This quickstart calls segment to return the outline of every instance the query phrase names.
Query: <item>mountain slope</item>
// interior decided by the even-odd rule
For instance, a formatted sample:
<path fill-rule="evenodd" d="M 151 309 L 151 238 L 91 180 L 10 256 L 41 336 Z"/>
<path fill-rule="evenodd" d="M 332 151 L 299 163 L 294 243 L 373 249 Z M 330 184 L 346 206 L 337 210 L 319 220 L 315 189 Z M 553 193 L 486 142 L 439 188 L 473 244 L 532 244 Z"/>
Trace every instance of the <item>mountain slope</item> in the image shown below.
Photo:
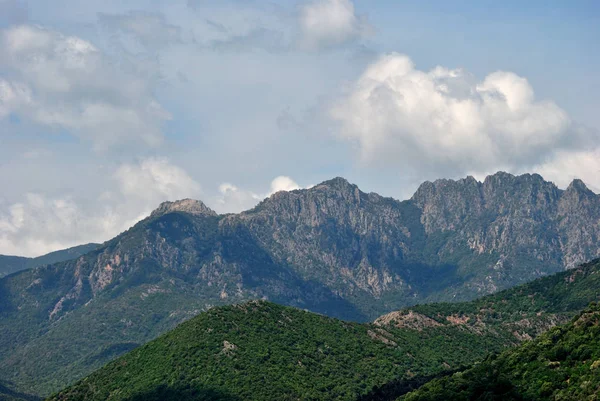
<path fill-rule="evenodd" d="M 378 385 L 400 376 L 420 374 L 441 371 L 445 364 L 456 367 L 467 360 L 472 352 L 465 346 L 476 337 L 469 334 L 434 328 L 425 331 L 399 330 L 389 332 L 373 325 L 344 322 L 307 312 L 262 301 L 254 301 L 245 304 L 215 308 L 184 323 L 174 330 L 115 361 L 51 399 L 62 400 L 203 399 L 195 395 L 207 391 L 222 395 L 214 399 L 291 400 L 302 399 L 351 400 Z M 442 343 L 454 339 L 455 346 L 442 348 Z M 480 341 L 481 349 L 485 348 L 485 341 Z"/>
<path fill-rule="evenodd" d="M 212 305 L 231 302 L 225 292 L 226 284 L 239 280 L 246 284 L 231 295 L 243 299 L 259 298 L 266 294 L 274 301 L 289 304 L 299 304 L 324 313 L 335 311 L 343 316 L 353 310 L 348 303 L 318 283 L 310 283 L 274 264 L 266 254 L 253 246 L 252 240 L 243 232 L 220 230 L 218 217 L 211 214 L 197 215 L 176 211 L 165 214 L 156 214 L 96 250 L 77 259 L 46 267 L 29 270 L 0 282 L 0 375 L 29 391 L 43 393 L 49 389 L 57 389 L 119 355 L 155 337 Z"/>
<path fill-rule="evenodd" d="M 222 395 L 222 399 L 352 399 L 370 394 L 399 379 L 410 381 L 466 365 L 482 359 L 487 354 L 515 344 L 572 317 L 581 306 L 600 298 L 600 260 L 532 283 L 475 301 L 461 304 L 442 304 L 413 308 L 384 316 L 372 324 L 349 323 L 261 301 L 235 306 L 215 308 L 192 319 L 165 335 L 113 362 L 53 398 L 58 400 L 109 399 L 119 400 L 140 399 L 198 399 L 193 394 L 209 391 Z M 469 324 L 470 314 L 475 311 L 481 315 L 477 323 Z"/>
<path fill-rule="evenodd" d="M 37 397 L 29 395 L 16 392 L 12 390 L 4 384 L 0 383 L 0 401 L 40 401 L 41 399 Z"/>
<path fill-rule="evenodd" d="M 544 181 L 539 174 L 516 176 L 505 173 L 498 173 L 478 182 L 471 177 L 459 181 L 445 180 L 423 183 L 411 200 L 423 211 L 421 219 L 430 242 L 436 243 L 434 258 L 458 265 L 459 274 L 468 278 L 459 284 L 462 289 L 451 288 L 445 294 L 458 298 L 470 293 L 488 293 L 512 286 L 517 282 L 526 282 L 543 275 L 571 267 L 600 256 L 600 197 L 592 192 L 579 180 L 574 180 L 564 192 L 551 183 Z"/>
<path fill-rule="evenodd" d="M 585 308 L 589 303 L 600 300 L 600 260 L 596 260 L 567 271 L 549 276 L 469 302 L 428 304 L 418 305 L 382 316 L 375 321 L 376 324 L 388 325 L 392 324 L 408 326 L 412 320 L 407 315 L 419 316 L 443 325 L 457 325 L 472 331 L 480 331 L 488 327 L 502 327 L 509 330 L 520 340 L 528 340 L 556 324 L 567 321 L 577 312 Z"/>
<path fill-rule="evenodd" d="M 15 256 L 0 255 L 0 278 L 19 271 L 49 264 L 52 264 L 76 258 L 93 250 L 100 245 L 91 243 L 57 251 L 41 256 L 34 258 L 30 258 Z"/>
<path fill-rule="evenodd" d="M 276 193 L 248 212 L 219 216 L 199 201 L 187 200 L 163 203 L 151 216 L 98 248 L 74 260 L 21 272 L 0 280 L 0 377 L 40 394 L 56 390 L 136 346 L 150 340 L 209 307 L 261 298 L 347 320 L 366 321 L 389 311 L 424 302 L 466 300 L 561 270 L 578 260 L 598 254 L 599 210 L 600 198 L 576 181 L 564 192 L 535 175 L 515 177 L 501 172 L 480 183 L 472 179 L 425 183 L 411 200 L 401 202 L 363 191 L 339 177 L 306 190 Z M 42 362 L 37 355 L 47 355 Z"/>
<path fill-rule="evenodd" d="M 517 348 L 506 351 L 496 357 L 491 357 L 467 370 L 442 379 L 433 380 L 417 390 L 401 398 L 404 401 L 423 401 L 446 400 L 450 401 L 469 400 L 501 400 L 505 401 L 530 400 L 563 400 L 568 401 L 595 400 L 600 392 L 600 305 L 594 304 L 566 325 L 554 328 L 536 339 Z"/>

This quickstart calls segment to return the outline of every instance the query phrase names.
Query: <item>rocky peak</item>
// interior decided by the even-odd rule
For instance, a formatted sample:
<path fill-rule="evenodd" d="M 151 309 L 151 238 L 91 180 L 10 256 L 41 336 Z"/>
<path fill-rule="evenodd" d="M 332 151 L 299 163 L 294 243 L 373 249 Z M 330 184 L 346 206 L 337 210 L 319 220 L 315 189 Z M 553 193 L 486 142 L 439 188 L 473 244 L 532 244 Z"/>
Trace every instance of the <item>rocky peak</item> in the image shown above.
<path fill-rule="evenodd" d="M 479 197 L 479 188 L 481 185 L 474 177 L 470 176 L 458 180 L 446 179 L 438 179 L 433 182 L 427 181 L 421 184 L 411 199 L 418 204 L 426 203 L 426 199 L 434 196 L 442 196 L 469 195 Z"/>
<path fill-rule="evenodd" d="M 248 212 L 259 210 L 280 211 L 283 209 L 290 211 L 299 211 L 303 209 L 308 208 L 314 211 L 317 209 L 340 208 L 345 208 L 353 204 L 360 204 L 361 196 L 367 196 L 360 191 L 356 185 L 350 183 L 344 178 L 338 177 L 333 179 L 323 182 L 308 189 L 302 189 L 294 191 L 281 191 L 274 194 L 262 202 L 254 209 Z"/>
<path fill-rule="evenodd" d="M 341 177 L 335 177 L 335 178 L 325 181 L 312 188 L 317 189 L 330 189 L 345 192 L 353 192 L 358 187 L 352 184 L 345 179 Z"/>
<path fill-rule="evenodd" d="M 553 214 L 556 210 L 556 205 L 561 195 L 562 191 L 551 182 L 544 180 L 539 174 L 525 174 L 517 176 L 502 172 L 486 177 L 482 189 L 483 196 L 488 209 L 492 209 L 501 215 L 527 216 L 531 218 L 539 218 L 541 214 Z"/>
<path fill-rule="evenodd" d="M 480 214 L 484 207 L 481 192 L 481 184 L 471 176 L 464 179 L 457 180 L 443 179 L 432 182 L 425 182 L 420 186 L 411 199 L 423 212 L 421 220 L 427 232 L 432 232 L 438 230 L 444 231 L 449 230 L 456 229 L 467 216 L 475 216 Z"/>
<path fill-rule="evenodd" d="M 514 189 L 525 189 L 529 190 L 533 188 L 537 189 L 541 188 L 553 190 L 558 188 L 552 183 L 543 179 L 543 177 L 538 174 L 532 174 L 514 175 L 504 172 L 499 172 L 497 173 L 486 177 L 483 183 L 484 191 L 488 192 L 493 191 L 502 191 Z"/>
<path fill-rule="evenodd" d="M 151 217 L 154 217 L 162 215 L 173 212 L 182 212 L 194 215 L 216 216 L 218 214 L 209 208 L 202 202 L 198 200 L 188 199 L 182 199 L 174 202 L 168 201 L 161 203 L 160 206 L 151 213 Z"/>
<path fill-rule="evenodd" d="M 553 183 L 546 181 L 538 174 L 526 174 L 517 176 L 504 172 L 499 172 L 489 176 L 481 183 L 471 177 L 455 181 L 446 179 L 423 183 L 411 199 L 423 212 L 421 220 L 425 227 L 427 232 L 455 230 L 469 220 L 476 218 L 486 212 L 497 215 L 541 219 L 556 212 L 558 201 L 563 193 Z"/>
<path fill-rule="evenodd" d="M 573 218 L 573 214 L 580 214 L 583 208 L 591 208 L 596 210 L 600 205 L 600 197 L 593 192 L 579 179 L 575 179 L 563 193 L 560 200 L 559 211 L 560 215 L 569 215 Z M 599 214 L 597 212 L 593 214 Z"/>
<path fill-rule="evenodd" d="M 565 192 L 565 195 L 570 194 L 578 194 L 581 196 L 595 196 L 595 195 L 585 184 L 582 180 L 578 179 L 574 179 L 568 187 Z"/>

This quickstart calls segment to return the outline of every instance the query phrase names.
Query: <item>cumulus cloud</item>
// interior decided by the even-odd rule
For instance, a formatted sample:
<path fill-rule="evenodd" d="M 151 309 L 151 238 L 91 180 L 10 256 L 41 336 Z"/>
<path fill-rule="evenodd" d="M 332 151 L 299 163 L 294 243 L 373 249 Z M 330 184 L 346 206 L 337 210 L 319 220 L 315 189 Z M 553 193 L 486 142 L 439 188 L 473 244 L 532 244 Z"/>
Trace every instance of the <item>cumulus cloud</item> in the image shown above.
<path fill-rule="evenodd" d="M 230 183 L 224 183 L 219 186 L 219 191 L 220 195 L 215 202 L 215 209 L 221 213 L 228 213 L 239 212 L 250 209 L 264 199 L 280 191 L 290 191 L 302 188 L 301 186 L 288 176 L 278 176 L 270 182 L 269 192 L 260 194 L 249 190 L 242 189 Z"/>
<path fill-rule="evenodd" d="M 285 6 L 274 3 L 263 4 L 259 2 L 223 2 L 218 4 L 202 1 L 189 1 L 188 6 L 204 19 L 204 23 L 196 25 L 193 30 L 195 39 L 200 46 L 207 49 L 229 52 L 265 51 L 269 53 L 282 53 L 298 51 L 306 51 L 310 52 L 333 48 L 359 41 L 371 35 L 374 30 L 365 17 L 356 14 L 353 0 L 303 0 L 298 7 L 291 10 Z M 236 13 L 229 12 L 234 4 Z M 212 18 L 205 18 L 208 14 Z"/>
<path fill-rule="evenodd" d="M 281 191 L 291 191 L 296 190 L 301 188 L 296 182 L 289 177 L 285 176 L 279 176 L 272 181 L 270 187 L 270 192 L 268 196 Z"/>
<path fill-rule="evenodd" d="M 190 197 L 198 198 L 200 194 L 200 186 L 182 169 L 172 164 L 167 159 L 152 158 L 141 160 L 137 163 L 125 164 L 117 168 L 113 176 L 114 187 L 96 195 L 94 201 L 67 196 L 50 196 L 39 193 L 28 193 L 20 201 L 6 206 L 0 205 L 0 254 L 12 254 L 28 256 L 35 256 L 87 242 L 102 242 L 111 238 L 128 228 L 146 216 L 163 201 Z"/>
<path fill-rule="evenodd" d="M 555 182 L 560 188 L 565 188 L 575 179 L 581 179 L 591 190 L 600 195 L 600 148 L 593 150 L 585 150 L 572 152 L 564 151 L 560 151 L 551 159 L 532 168 L 532 171 L 537 172 L 546 179 Z"/>
<path fill-rule="evenodd" d="M 356 15 L 353 2 L 350 0 L 315 0 L 305 4 L 300 7 L 298 18 L 300 33 L 300 45 L 305 48 L 311 50 L 316 50 L 341 45 L 366 37 L 372 32 L 372 28 L 365 18 Z"/>
<path fill-rule="evenodd" d="M 158 201 L 170 198 L 175 199 L 198 196 L 200 192 L 200 186 L 182 169 L 177 166 L 171 164 L 167 159 L 161 158 L 151 158 L 142 160 L 138 163 L 134 164 L 126 164 L 119 167 L 115 174 L 118 181 L 122 194 L 128 197 L 134 197 L 149 200 L 151 204 L 156 204 Z"/>
<path fill-rule="evenodd" d="M 157 145 L 163 138 L 162 125 L 171 117 L 154 98 L 150 83 L 134 75 L 123 72 L 101 51 L 90 42 L 74 36 L 67 36 L 55 31 L 38 26 L 21 25 L 0 31 L 0 67 L 6 74 L 5 78 L 0 77 L 0 118 L 15 114 L 41 125 L 59 130 L 64 130 L 83 139 L 91 141 L 97 149 L 105 149 L 117 144 L 129 142 Z"/>
<path fill-rule="evenodd" d="M 526 79 L 511 72 L 498 71 L 490 74 L 481 81 L 465 70 L 437 67 L 429 71 L 418 71 L 409 57 L 395 52 L 382 57 L 367 68 L 363 74 L 329 110 L 330 117 L 337 123 L 337 136 L 356 145 L 363 162 L 400 166 L 409 171 L 419 171 L 422 177 L 460 175 L 469 172 L 491 171 L 500 169 L 517 170 L 542 164 L 560 150 L 568 151 L 586 149 L 598 143 L 596 134 L 579 128 L 562 109 L 553 102 L 536 100 L 533 89 Z"/>

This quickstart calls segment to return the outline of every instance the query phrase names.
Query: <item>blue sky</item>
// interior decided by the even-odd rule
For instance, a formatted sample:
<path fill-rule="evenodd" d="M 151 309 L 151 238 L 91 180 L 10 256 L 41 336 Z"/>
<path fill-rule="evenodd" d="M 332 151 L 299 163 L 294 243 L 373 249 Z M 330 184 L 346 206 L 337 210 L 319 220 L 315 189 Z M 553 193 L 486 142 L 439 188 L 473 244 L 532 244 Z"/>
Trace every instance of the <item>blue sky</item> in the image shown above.
<path fill-rule="evenodd" d="M 105 241 L 146 215 L 162 201 L 188 197 L 199 198 L 220 213 L 245 210 L 275 191 L 306 187 L 335 176 L 343 176 L 367 190 L 402 199 L 409 197 L 421 181 L 473 175 L 480 179 L 500 169 L 515 173 L 538 172 L 564 189 L 573 178 L 582 178 L 595 192 L 600 189 L 599 67 L 600 7 L 596 1 L 391 1 L 307 0 L 272 2 L 255 0 L 123 1 L 38 1 L 0 0 L 0 186 L 0 253 L 34 255 L 89 241 Z"/>

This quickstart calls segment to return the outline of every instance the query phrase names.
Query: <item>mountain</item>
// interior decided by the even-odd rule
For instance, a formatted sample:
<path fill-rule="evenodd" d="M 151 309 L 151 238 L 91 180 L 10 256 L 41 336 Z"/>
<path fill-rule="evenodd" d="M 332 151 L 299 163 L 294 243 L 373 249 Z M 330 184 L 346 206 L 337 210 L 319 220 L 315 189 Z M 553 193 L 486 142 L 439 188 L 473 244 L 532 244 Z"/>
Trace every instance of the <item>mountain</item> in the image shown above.
<path fill-rule="evenodd" d="M 88 244 L 77 246 L 63 250 L 56 251 L 45 255 L 34 258 L 0 255 L 0 278 L 13 273 L 23 270 L 45 265 L 52 264 L 76 258 L 93 250 L 99 246 L 99 244 Z"/>
<path fill-rule="evenodd" d="M 168 333 L 114 361 L 55 396 L 50 400 L 124 400 L 215 399 L 232 400 L 341 399 L 386 399 L 381 394 L 398 394 L 398 389 L 408 390 L 412 384 L 432 375 L 441 374 L 482 359 L 487 354 L 518 343 L 569 319 L 592 300 L 600 300 L 600 260 L 570 271 L 543 278 L 531 283 L 474 301 L 457 304 L 439 304 L 412 308 L 383 316 L 372 323 L 361 324 L 341 321 L 312 313 L 263 301 L 252 301 L 244 304 L 214 308 L 187 321 Z M 380 397 L 367 398 L 374 393 Z"/>
<path fill-rule="evenodd" d="M 474 277 L 464 283 L 466 293 L 485 293 L 508 287 L 521 280 L 527 281 L 550 272 L 572 267 L 598 256 L 600 252 L 600 197 L 588 189 L 582 181 L 574 180 L 564 192 L 537 174 L 516 177 L 505 172 L 487 177 L 482 184 L 471 177 L 460 181 L 443 180 L 422 184 L 411 200 L 423 211 L 421 219 L 430 242 L 435 242 L 435 238 L 439 238 L 439 245 L 436 249 L 436 258 L 458 265 L 461 275 Z M 450 296 L 460 296 L 460 292 L 453 291 Z M 485 264 L 484 255 L 491 258 Z"/>
<path fill-rule="evenodd" d="M 0 401 L 41 401 L 41 398 L 29 395 L 16 392 L 12 390 L 8 387 L 1 383 L 0 384 Z"/>
<path fill-rule="evenodd" d="M 514 349 L 507 350 L 498 356 L 491 357 L 469 369 L 444 378 L 433 380 L 417 390 L 401 398 L 402 401 L 427 401 L 446 400 L 450 401 L 469 400 L 535 401 L 540 400 L 563 400 L 568 401 L 595 400 L 600 392 L 600 305 L 594 304 L 589 308 L 582 312 L 567 325 L 556 327 L 534 340 Z"/>
<path fill-rule="evenodd" d="M 576 180 L 564 192 L 537 175 L 514 176 L 500 172 L 479 183 L 472 178 L 457 181 L 443 180 L 423 184 L 411 199 L 403 202 L 361 190 L 340 177 L 308 189 L 276 193 L 246 213 L 218 215 L 199 201 L 187 200 L 165 203 L 134 227 L 77 259 L 23 271 L 0 280 L 0 377 L 41 395 L 56 390 L 131 349 L 154 338 L 187 319 L 214 306 L 263 299 L 347 320 L 367 321 L 390 311 L 423 302 L 468 300 L 574 266 L 578 262 L 599 255 L 600 198 Z"/>
<path fill-rule="evenodd" d="M 261 301 L 252 301 L 245 304 L 215 308 L 184 323 L 174 330 L 118 359 L 82 381 L 54 396 L 50 400 L 242 400 L 353 399 L 375 384 L 382 383 L 404 374 L 408 369 L 417 373 L 441 368 L 440 362 L 422 352 L 425 339 L 443 341 L 435 335 L 418 336 L 416 332 L 391 333 L 372 325 L 345 322 L 312 313 Z M 453 363 L 463 358 L 457 348 L 449 352 L 443 357 Z M 438 350 L 438 358 L 444 354 Z"/>
<path fill-rule="evenodd" d="M 0 278 L 15 272 L 27 269 L 27 264 L 31 259 L 24 257 L 14 256 L 0 255 Z"/>

